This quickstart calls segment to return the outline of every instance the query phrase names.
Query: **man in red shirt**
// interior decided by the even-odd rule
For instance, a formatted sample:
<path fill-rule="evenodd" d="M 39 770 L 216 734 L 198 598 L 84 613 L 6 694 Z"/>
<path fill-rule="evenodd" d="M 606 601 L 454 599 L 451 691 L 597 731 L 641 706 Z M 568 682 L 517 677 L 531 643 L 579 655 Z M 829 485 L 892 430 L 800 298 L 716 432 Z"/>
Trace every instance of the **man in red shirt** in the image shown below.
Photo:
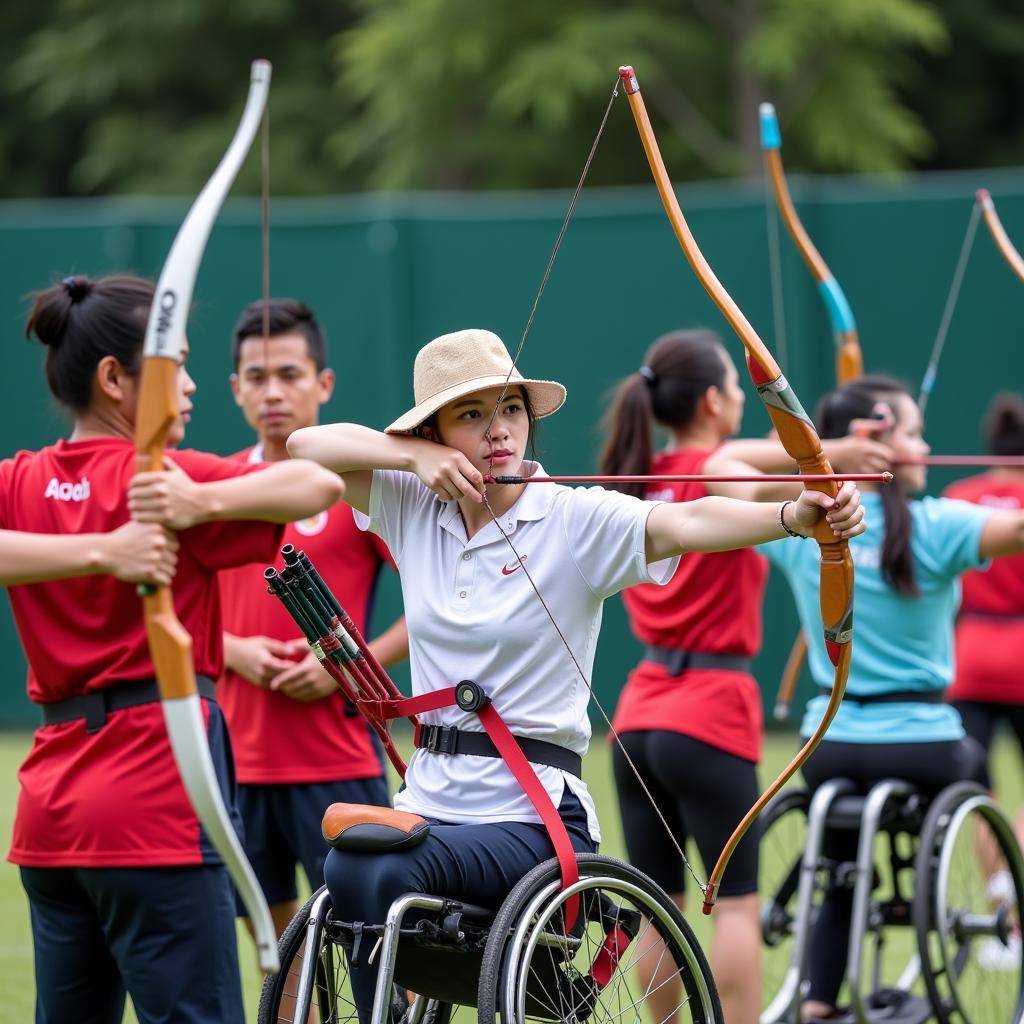
<path fill-rule="evenodd" d="M 216 687 L 234 747 L 246 850 L 268 899 L 279 935 L 297 911 L 296 864 L 301 864 L 314 891 L 323 883 L 323 863 L 328 849 L 319 829 L 323 811 L 334 801 L 387 805 L 389 800 L 380 751 L 364 719 L 346 701 L 280 603 L 265 593 L 262 562 L 221 573 L 226 672 Z M 231 390 L 249 425 L 257 432 L 257 444 L 236 457 L 251 463 L 288 460 L 285 442 L 292 431 L 318 423 L 320 407 L 331 398 L 336 375 L 327 367 L 325 335 L 310 310 L 299 301 L 284 299 L 269 303 L 269 337 L 264 337 L 262 303 L 253 303 L 242 312 L 233 336 Z M 386 546 L 377 537 L 356 527 L 350 506 L 341 502 L 319 515 L 287 526 L 284 540 L 307 552 L 364 634 L 378 575 L 385 562 L 394 566 Z M 379 660 L 386 666 L 407 656 L 408 644 L 404 618 L 400 618 L 370 644 Z"/>

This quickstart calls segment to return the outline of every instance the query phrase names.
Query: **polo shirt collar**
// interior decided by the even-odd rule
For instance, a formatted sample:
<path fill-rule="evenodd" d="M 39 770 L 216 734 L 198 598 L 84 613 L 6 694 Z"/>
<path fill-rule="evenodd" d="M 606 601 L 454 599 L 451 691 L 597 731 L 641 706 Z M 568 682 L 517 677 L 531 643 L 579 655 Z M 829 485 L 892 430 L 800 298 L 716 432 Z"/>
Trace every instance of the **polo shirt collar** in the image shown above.
<path fill-rule="evenodd" d="M 513 506 L 496 519 L 505 533 L 514 533 L 519 522 L 540 520 L 548 514 L 555 500 L 558 485 L 549 483 L 540 483 L 525 486 L 521 495 Z M 442 502 L 438 515 L 438 526 L 457 537 L 463 544 L 467 544 L 465 529 L 457 501 Z M 468 544 L 474 548 L 501 538 L 493 522 L 488 522 Z M 541 463 L 525 460 L 522 465 L 522 476 L 546 476 Z"/>

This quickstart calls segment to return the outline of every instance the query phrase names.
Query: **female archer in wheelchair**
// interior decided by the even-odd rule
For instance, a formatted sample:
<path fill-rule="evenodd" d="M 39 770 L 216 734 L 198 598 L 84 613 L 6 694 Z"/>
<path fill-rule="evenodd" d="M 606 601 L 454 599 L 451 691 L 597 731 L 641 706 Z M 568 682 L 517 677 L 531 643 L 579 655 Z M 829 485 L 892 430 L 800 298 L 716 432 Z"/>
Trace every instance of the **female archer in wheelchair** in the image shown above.
<path fill-rule="evenodd" d="M 540 822 L 539 802 L 551 802 L 576 852 L 593 852 L 601 839 L 593 800 L 578 773 L 591 733 L 587 714 L 590 682 L 604 599 L 633 584 L 668 582 L 684 552 L 743 548 L 792 534 L 807 534 L 823 513 L 838 536 L 851 537 L 864 530 L 857 489 L 846 483 L 835 500 L 809 490 L 783 505 L 710 497 L 682 505 L 650 502 L 601 488 L 576 489 L 545 482 L 501 484 L 494 475 L 544 476 L 540 464 L 524 459 L 536 420 L 553 414 L 565 402 L 565 388 L 556 382 L 523 378 L 497 335 L 475 328 L 441 336 L 419 350 L 414 369 L 415 406 L 382 432 L 352 423 L 300 429 L 287 442 L 292 454 L 316 461 L 342 475 L 360 526 L 385 540 L 399 565 L 409 633 L 412 688 L 418 697 L 465 679 L 475 681 L 525 750 L 542 792 L 528 797 L 479 726 L 477 717 L 451 705 L 418 716 L 426 724 L 394 806 L 430 821 L 429 836 L 410 850 L 367 854 L 332 849 L 324 871 L 334 910 L 346 920 L 381 923 L 394 899 L 409 890 L 449 896 L 496 908 L 522 876 L 552 855 L 553 840 Z M 361 1021 L 368 1020 L 377 968 L 364 955 L 349 973 Z"/>
<path fill-rule="evenodd" d="M 825 739 L 802 768 L 811 793 L 831 778 L 850 778 L 863 793 L 882 779 L 898 778 L 914 784 L 930 797 L 957 781 L 987 782 L 983 750 L 965 732 L 958 713 L 942 696 L 952 677 L 954 624 L 961 575 L 992 558 L 1024 551 L 1024 513 L 1001 511 L 943 498 L 912 498 L 926 486 L 926 469 L 918 463 L 930 450 L 922 435 L 922 418 L 914 400 L 900 383 L 882 376 L 866 376 L 835 391 L 821 401 L 816 418 L 822 438 L 845 436 L 865 421 L 886 420 L 890 425 L 874 434 L 893 450 L 895 482 L 884 489 L 865 484 L 864 503 L 870 527 L 850 544 L 856 570 L 855 603 L 858 625 L 846 695 Z M 809 989 L 803 1007 L 803 1021 L 824 1021 L 842 1016 L 836 1004 L 846 965 L 853 893 L 850 887 L 831 877 L 810 938 Z M 805 631 L 817 623 L 817 558 L 806 544 L 768 544 L 760 549 L 788 577 Z M 806 736 L 819 719 L 832 679 L 824 649 L 811 644 L 809 665 L 821 694 L 809 703 L 801 732 Z M 826 830 L 823 854 L 836 862 L 856 861 L 857 832 Z"/>

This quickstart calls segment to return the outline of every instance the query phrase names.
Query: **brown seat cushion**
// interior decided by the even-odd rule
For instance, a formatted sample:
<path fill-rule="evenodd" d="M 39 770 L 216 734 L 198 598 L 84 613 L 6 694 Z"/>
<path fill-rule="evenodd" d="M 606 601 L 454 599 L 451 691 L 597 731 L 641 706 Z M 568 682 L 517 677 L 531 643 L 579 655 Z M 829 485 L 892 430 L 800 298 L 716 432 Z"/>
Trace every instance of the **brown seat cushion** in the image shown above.
<path fill-rule="evenodd" d="M 423 841 L 429 833 L 429 823 L 417 814 L 380 806 L 348 803 L 334 803 L 326 810 L 322 823 L 322 832 L 325 840 L 335 849 L 361 852 L 396 851 L 412 847 Z"/>

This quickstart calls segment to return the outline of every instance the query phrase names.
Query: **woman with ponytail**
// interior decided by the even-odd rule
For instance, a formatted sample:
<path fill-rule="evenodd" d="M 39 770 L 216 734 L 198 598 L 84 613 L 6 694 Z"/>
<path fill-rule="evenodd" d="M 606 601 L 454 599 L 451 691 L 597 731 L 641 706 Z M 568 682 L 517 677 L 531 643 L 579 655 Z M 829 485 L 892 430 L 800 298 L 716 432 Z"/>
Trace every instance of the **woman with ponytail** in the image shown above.
<path fill-rule="evenodd" d="M 963 592 L 956 630 L 956 668 L 953 682 L 946 695 L 961 715 L 966 732 L 981 744 L 988 757 L 994 732 L 1001 719 L 1008 723 L 1024 751 L 1024 682 L 1021 675 L 1021 662 L 1024 651 L 1024 555 L 997 559 L 987 570 L 968 572 L 963 578 Z M 946 489 L 944 495 L 993 509 L 1024 510 L 1024 468 L 1000 467 L 955 483 Z M 987 418 L 987 448 L 992 456 L 1024 456 L 1024 399 L 1015 394 L 1002 394 L 992 402 Z M 1005 873 L 993 872 L 990 884 L 993 894 L 1006 883 Z M 1020 809 L 1015 822 L 1018 839 L 1024 843 L 1024 809 Z"/>
<path fill-rule="evenodd" d="M 761 608 L 767 571 L 765 559 L 750 548 L 718 553 L 687 553 L 671 582 L 662 587 L 641 585 L 622 592 L 632 631 L 646 647 L 644 657 L 630 675 L 615 713 L 614 728 L 676 835 L 693 838 L 708 871 L 735 827 L 757 797 L 762 725 L 761 695 L 749 665 L 761 646 Z M 795 471 L 792 461 L 776 440 L 727 440 L 738 431 L 745 401 L 737 370 L 718 338 L 710 331 L 690 330 L 667 333 L 652 344 L 639 371 L 620 383 L 611 410 L 600 470 L 606 475 L 749 474 Z M 727 1022 L 754 1024 L 760 1011 L 760 927 L 757 902 L 758 838 L 752 828 L 737 848 L 718 894 L 710 956 Z M 681 863 L 661 840 L 661 827 L 621 750 L 613 750 L 616 784 L 629 859 L 684 905 L 685 880 Z M 802 486 L 765 481 L 756 483 L 617 485 L 618 489 L 653 501 L 686 502 L 712 495 L 759 501 L 796 499 Z M 651 937 L 649 955 L 638 957 L 638 967 L 659 1021 L 672 1022 L 679 997 L 678 983 Z M 875 471 L 889 457 L 888 449 L 869 440 L 847 439 L 831 444 L 826 453 L 848 471 Z M 654 453 L 653 425 L 668 433 L 668 447 Z"/>
<path fill-rule="evenodd" d="M 991 558 L 1024 552 L 1024 513 L 941 498 L 913 498 L 926 485 L 926 467 L 914 463 L 928 454 L 919 409 L 902 384 L 885 377 L 868 375 L 827 395 L 818 408 L 817 424 L 821 437 L 837 437 L 874 420 L 887 425 L 879 436 L 893 451 L 895 480 L 890 486 L 864 485 L 864 501 L 870 526 L 849 543 L 855 566 L 856 635 L 845 698 L 825 738 L 802 769 L 811 791 L 832 777 L 851 778 L 865 792 L 882 778 L 903 778 L 931 795 L 959 780 L 987 781 L 982 748 L 966 734 L 957 710 L 942 700 L 953 669 L 953 628 L 962 576 Z M 839 885 L 828 888 L 810 940 L 809 990 L 802 1021 L 832 1020 L 845 968 L 853 890 Z M 761 549 L 789 579 L 807 636 L 819 636 L 818 558 L 808 545 L 767 545 Z M 821 642 L 809 646 L 809 666 L 822 694 L 810 702 L 801 730 L 806 737 L 820 719 L 834 673 Z M 824 856 L 843 861 L 856 859 L 857 835 L 848 831 L 826 832 Z"/>
<path fill-rule="evenodd" d="M 176 613 L 190 634 L 213 758 L 227 804 L 232 805 L 233 771 L 224 720 L 212 696 L 223 662 L 217 571 L 275 555 L 283 523 L 315 514 L 342 496 L 337 478 L 311 463 L 295 462 L 256 467 L 196 451 L 176 450 L 166 472 L 136 474 L 133 440 L 145 330 L 154 293 L 152 282 L 131 276 L 75 277 L 36 295 L 25 332 L 46 346 L 46 383 L 73 419 L 69 439 L 0 461 L 0 585 L 6 586 L 29 667 L 28 696 L 40 707 L 43 723 L 19 772 L 20 791 L 9 860 L 19 866 L 32 921 L 38 1024 L 87 1019 L 102 1024 L 120 1022 L 129 992 L 140 1023 L 163 1021 L 242 1023 L 243 1011 L 236 950 L 234 892 L 225 868 L 200 827 L 178 776 L 161 710 L 136 582 L 171 584 Z M 181 443 L 197 390 L 182 361 L 177 375 L 177 412 L 168 440 Z"/>

